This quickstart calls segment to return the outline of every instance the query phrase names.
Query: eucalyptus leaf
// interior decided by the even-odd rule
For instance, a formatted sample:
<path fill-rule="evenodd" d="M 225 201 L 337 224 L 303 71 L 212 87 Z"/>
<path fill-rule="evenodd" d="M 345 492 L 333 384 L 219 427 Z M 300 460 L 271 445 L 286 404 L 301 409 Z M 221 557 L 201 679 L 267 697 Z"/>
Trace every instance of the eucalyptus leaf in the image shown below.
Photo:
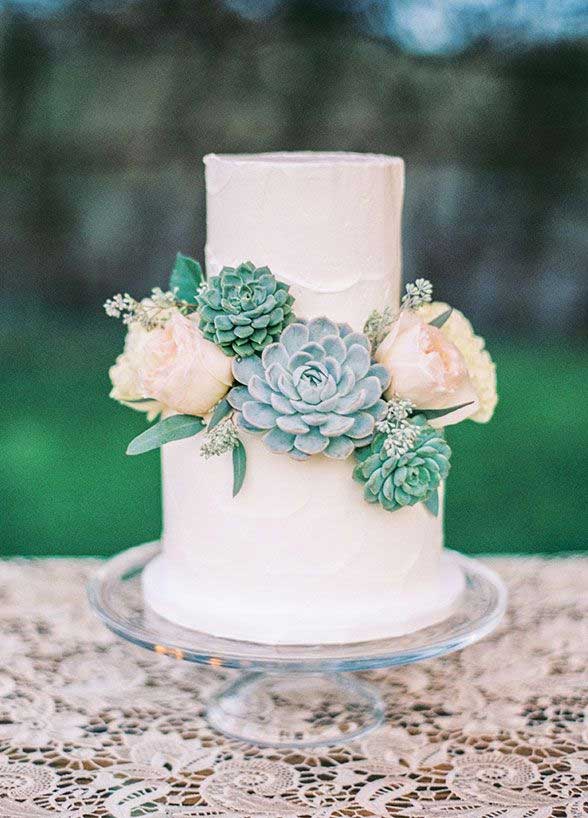
<path fill-rule="evenodd" d="M 233 470 L 233 498 L 239 493 L 244 481 L 246 470 L 246 452 L 243 443 L 239 440 L 232 450 Z"/>
<path fill-rule="evenodd" d="M 470 401 L 465 403 L 446 408 L 438 409 L 415 409 L 413 414 L 422 414 L 429 420 L 442 417 L 474 403 L 474 401 Z"/>
<path fill-rule="evenodd" d="M 129 455 L 138 455 L 160 447 L 169 442 L 193 436 L 206 427 L 201 417 L 189 415 L 174 415 L 155 424 L 133 439 L 125 452 Z"/>
<path fill-rule="evenodd" d="M 197 291 L 203 279 L 203 273 L 200 264 L 195 260 L 178 252 L 169 283 L 169 289 L 173 291 L 176 290 L 176 299 L 194 304 Z"/>
<path fill-rule="evenodd" d="M 453 311 L 453 307 L 448 309 L 429 322 L 429 325 L 440 328 L 444 325 L 451 315 Z"/>
<path fill-rule="evenodd" d="M 209 430 L 213 428 L 231 412 L 233 411 L 231 406 L 226 399 L 222 399 L 215 407 L 208 425 Z"/>
<path fill-rule="evenodd" d="M 438 489 L 435 489 L 432 493 L 427 499 L 424 504 L 429 511 L 436 517 L 439 511 L 439 500 Z"/>

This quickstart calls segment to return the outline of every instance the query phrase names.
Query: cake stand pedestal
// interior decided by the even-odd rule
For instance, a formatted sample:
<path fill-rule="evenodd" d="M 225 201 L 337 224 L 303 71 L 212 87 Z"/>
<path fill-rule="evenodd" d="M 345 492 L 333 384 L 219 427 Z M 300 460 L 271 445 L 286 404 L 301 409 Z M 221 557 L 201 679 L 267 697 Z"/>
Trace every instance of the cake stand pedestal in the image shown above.
<path fill-rule="evenodd" d="M 241 674 L 208 702 L 207 718 L 213 728 L 231 737 L 259 745 L 282 747 L 306 747 L 339 744 L 361 736 L 381 723 L 384 717 L 384 707 L 377 689 L 351 673 L 415 662 L 456 651 L 480 639 L 492 631 L 502 618 L 506 605 L 506 591 L 502 582 L 492 570 L 476 561 L 448 550 L 442 559 L 454 562 L 464 574 L 465 587 L 450 616 L 441 622 L 401 637 L 345 644 L 305 645 L 267 645 L 221 638 L 179 627 L 161 618 L 144 604 L 141 586 L 141 574 L 146 565 L 159 551 L 159 543 L 149 543 L 124 552 L 105 563 L 89 584 L 90 603 L 107 626 L 120 637 L 157 653 L 215 668 L 237 669 Z"/>

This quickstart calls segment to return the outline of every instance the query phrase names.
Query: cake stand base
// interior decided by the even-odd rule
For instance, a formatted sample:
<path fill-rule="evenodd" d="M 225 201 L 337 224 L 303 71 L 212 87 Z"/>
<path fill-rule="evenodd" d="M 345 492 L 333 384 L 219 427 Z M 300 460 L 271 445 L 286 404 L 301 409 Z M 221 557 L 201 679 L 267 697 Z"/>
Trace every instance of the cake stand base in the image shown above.
<path fill-rule="evenodd" d="M 309 747 L 328 744 L 341 744 L 362 735 L 380 725 L 384 716 L 384 707 L 377 691 L 369 685 L 344 674 L 329 674 L 313 673 L 300 675 L 268 673 L 246 673 L 230 684 L 213 697 L 208 707 L 207 718 L 212 727 L 228 736 L 255 744 L 279 747 Z"/>
<path fill-rule="evenodd" d="M 464 589 L 447 618 L 433 625 L 403 636 L 363 642 L 308 645 L 274 645 L 226 639 L 180 627 L 159 617 L 144 601 L 141 578 L 144 568 L 159 552 L 159 543 L 149 543 L 124 552 L 105 563 L 90 583 L 89 596 L 92 605 L 105 624 L 120 637 L 158 654 L 219 669 L 238 669 L 242 675 L 208 701 L 207 716 L 210 726 L 231 737 L 259 745 L 295 748 L 341 744 L 362 735 L 383 721 L 384 709 L 377 691 L 350 673 L 416 662 L 450 653 L 473 643 L 492 631 L 500 621 L 506 607 L 506 591 L 499 577 L 485 565 L 450 551 L 442 555 L 445 562 L 463 573 Z"/>

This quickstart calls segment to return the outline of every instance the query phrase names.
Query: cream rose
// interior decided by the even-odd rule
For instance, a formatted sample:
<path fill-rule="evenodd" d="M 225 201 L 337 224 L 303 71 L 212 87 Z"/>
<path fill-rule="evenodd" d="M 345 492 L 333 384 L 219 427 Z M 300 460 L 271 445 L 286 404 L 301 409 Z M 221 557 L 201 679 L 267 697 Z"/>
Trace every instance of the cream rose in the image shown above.
<path fill-rule="evenodd" d="M 168 409 L 176 412 L 201 416 L 207 413 L 225 395 L 232 383 L 231 359 L 212 343 L 206 340 L 198 328 L 198 319 L 196 315 L 186 317 L 175 311 L 164 326 L 150 331 L 144 345 L 142 361 L 138 371 L 139 384 L 143 395 L 154 399 Z"/>
<path fill-rule="evenodd" d="M 139 401 L 144 397 L 139 380 L 139 370 L 144 358 L 144 347 L 150 333 L 138 323 L 133 323 L 129 325 L 123 353 L 117 357 L 115 364 L 110 368 L 109 373 L 112 385 L 110 397 L 133 409 L 146 412 L 149 420 L 153 420 L 161 411 L 162 407 L 157 401 L 144 401 L 140 403 L 133 403 L 128 401 Z"/>
<path fill-rule="evenodd" d="M 478 409 L 478 399 L 470 380 L 464 359 L 457 347 L 442 334 L 441 330 L 424 322 L 411 310 L 402 310 L 399 317 L 376 351 L 375 359 L 387 368 L 391 376 L 391 384 L 385 396 L 395 395 L 412 401 L 418 409 L 431 408 L 439 409 L 467 403 L 471 405 L 431 422 L 435 426 L 444 426 L 456 423 L 472 415 Z"/>
<path fill-rule="evenodd" d="M 481 423 L 488 422 L 492 417 L 498 400 L 495 364 L 485 347 L 484 339 L 476 335 L 470 321 L 458 310 L 454 309 L 450 316 L 441 329 L 442 333 L 458 348 L 464 358 L 472 384 L 477 394 L 479 402 L 479 408 L 469 419 Z M 427 322 L 440 315 L 448 309 L 448 305 L 442 302 L 435 302 L 422 305 L 417 312 L 417 316 Z"/>

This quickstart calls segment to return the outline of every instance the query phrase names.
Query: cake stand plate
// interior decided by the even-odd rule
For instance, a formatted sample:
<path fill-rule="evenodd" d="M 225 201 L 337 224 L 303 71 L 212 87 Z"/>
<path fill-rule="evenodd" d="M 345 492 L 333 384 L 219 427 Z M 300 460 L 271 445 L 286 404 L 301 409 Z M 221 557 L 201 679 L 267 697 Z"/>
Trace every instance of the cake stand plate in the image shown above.
<path fill-rule="evenodd" d="M 306 747 L 342 743 L 358 737 L 380 724 L 384 717 L 384 707 L 377 690 L 366 682 L 349 675 L 353 671 L 361 671 L 411 663 L 456 651 L 484 637 L 496 627 L 505 612 L 507 594 L 503 583 L 491 569 L 456 552 L 446 551 L 443 559 L 455 563 L 464 574 L 465 587 L 450 616 L 441 622 L 404 636 L 345 644 L 307 645 L 269 645 L 226 639 L 180 627 L 161 618 L 144 604 L 140 575 L 147 564 L 159 551 L 159 543 L 149 543 L 124 552 L 105 563 L 89 584 L 89 596 L 92 605 L 105 624 L 117 635 L 141 647 L 178 659 L 218 668 L 239 669 L 241 674 L 208 703 L 207 716 L 210 726 L 229 736 L 255 744 L 282 747 Z"/>

